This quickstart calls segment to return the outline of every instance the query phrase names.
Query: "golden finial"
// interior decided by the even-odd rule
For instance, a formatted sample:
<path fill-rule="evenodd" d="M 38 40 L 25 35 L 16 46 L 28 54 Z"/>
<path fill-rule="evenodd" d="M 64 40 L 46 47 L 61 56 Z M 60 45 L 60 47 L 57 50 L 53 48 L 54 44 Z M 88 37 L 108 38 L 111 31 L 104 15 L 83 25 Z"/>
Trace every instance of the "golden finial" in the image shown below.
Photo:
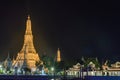
<path fill-rule="evenodd" d="M 28 19 L 30 19 L 30 15 L 28 15 Z"/>

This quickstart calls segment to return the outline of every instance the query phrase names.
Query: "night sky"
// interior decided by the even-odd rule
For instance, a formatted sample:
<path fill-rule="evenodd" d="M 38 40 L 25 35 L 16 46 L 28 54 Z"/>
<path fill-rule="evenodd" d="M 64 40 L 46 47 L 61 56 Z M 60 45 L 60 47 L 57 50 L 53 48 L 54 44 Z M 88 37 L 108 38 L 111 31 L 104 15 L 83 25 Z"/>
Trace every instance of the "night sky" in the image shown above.
<path fill-rule="evenodd" d="M 86 0 L 78 1 L 71 0 L 67 1 L 55 0 L 56 1 L 48 0 L 50 1 L 43 0 L 37 1 L 33 0 L 31 1 L 23 0 L 15 1 L 7 0 L 3 2 L 0 2 L 0 37 L 1 35 L 0 42 L 0 60 L 4 60 L 9 52 L 11 57 L 16 57 L 17 54 L 21 49 L 23 45 L 24 36 L 26 24 L 27 15 L 30 14 L 32 23 L 32 27 L 34 38 L 34 45 L 40 56 L 44 53 L 51 56 L 55 56 L 57 51 L 58 46 L 59 47 L 61 51 L 62 59 L 65 60 L 70 60 L 79 59 L 83 56 L 90 57 L 98 57 L 98 59 L 103 60 L 103 59 L 118 60 L 120 61 L 120 7 L 119 2 L 115 2 L 110 0 L 108 1 L 97 1 L 99 0 L 93 1 L 84 1 Z"/>

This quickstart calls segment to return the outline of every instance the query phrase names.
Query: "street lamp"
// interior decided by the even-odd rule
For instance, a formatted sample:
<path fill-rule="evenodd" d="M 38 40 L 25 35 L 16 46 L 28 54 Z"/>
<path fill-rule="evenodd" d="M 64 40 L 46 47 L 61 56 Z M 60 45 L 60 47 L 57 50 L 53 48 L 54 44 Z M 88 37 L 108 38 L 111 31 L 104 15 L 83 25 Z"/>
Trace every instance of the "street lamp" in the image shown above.
<path fill-rule="evenodd" d="M 54 67 L 51 67 L 51 71 L 53 72 L 54 71 Z"/>
<path fill-rule="evenodd" d="M 53 76 L 54 74 L 54 67 L 51 67 L 51 72 Z"/>
<path fill-rule="evenodd" d="M 0 72 L 2 72 L 2 65 L 0 65 Z"/>
<path fill-rule="evenodd" d="M 55 80 L 55 71 L 54 67 L 51 67 L 52 74 Z"/>
<path fill-rule="evenodd" d="M 2 65 L 0 65 L 0 68 L 2 68 Z"/>

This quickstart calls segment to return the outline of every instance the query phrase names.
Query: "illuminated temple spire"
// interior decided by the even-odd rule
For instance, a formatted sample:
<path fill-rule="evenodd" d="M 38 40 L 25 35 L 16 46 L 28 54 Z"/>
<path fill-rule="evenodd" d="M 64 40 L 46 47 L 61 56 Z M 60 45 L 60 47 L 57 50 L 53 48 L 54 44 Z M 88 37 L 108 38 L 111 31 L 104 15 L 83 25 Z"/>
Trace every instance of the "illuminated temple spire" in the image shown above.
<path fill-rule="evenodd" d="M 26 34 L 32 34 L 31 28 L 31 24 L 30 15 L 28 15 L 26 25 Z"/>
<path fill-rule="evenodd" d="M 21 51 L 22 52 L 24 52 L 25 46 L 26 44 L 28 47 L 28 52 L 36 53 L 36 51 L 33 44 L 33 37 L 31 28 L 31 24 L 30 15 L 28 15 L 26 23 L 26 29 L 24 39 L 24 45 Z"/>
<path fill-rule="evenodd" d="M 61 60 L 60 51 L 58 47 L 57 54 L 57 62 L 60 62 Z"/>
<path fill-rule="evenodd" d="M 25 57 L 24 56 L 24 52 L 26 49 L 26 44 L 27 46 L 27 50 L 25 55 L 26 57 L 26 62 L 29 68 L 31 69 L 35 68 L 33 69 L 36 69 L 36 64 L 35 66 L 36 61 L 39 61 L 40 59 L 38 53 L 36 53 L 36 51 L 34 47 L 33 40 L 32 29 L 30 15 L 28 15 L 26 23 L 26 29 L 24 37 L 24 42 L 23 46 L 21 50 L 18 54 L 16 60 L 15 60 L 13 65 L 14 65 L 20 68 L 21 67 L 22 67 Z"/>

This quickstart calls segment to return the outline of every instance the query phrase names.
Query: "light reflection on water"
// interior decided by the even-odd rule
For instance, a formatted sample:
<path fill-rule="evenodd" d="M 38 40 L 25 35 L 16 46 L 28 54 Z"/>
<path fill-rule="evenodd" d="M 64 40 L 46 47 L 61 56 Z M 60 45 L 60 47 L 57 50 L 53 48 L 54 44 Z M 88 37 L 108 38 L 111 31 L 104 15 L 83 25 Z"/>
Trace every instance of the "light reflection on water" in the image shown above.
<path fill-rule="evenodd" d="M 49 80 L 62 80 L 58 78 L 59 79 L 55 79 L 53 78 Z"/>

